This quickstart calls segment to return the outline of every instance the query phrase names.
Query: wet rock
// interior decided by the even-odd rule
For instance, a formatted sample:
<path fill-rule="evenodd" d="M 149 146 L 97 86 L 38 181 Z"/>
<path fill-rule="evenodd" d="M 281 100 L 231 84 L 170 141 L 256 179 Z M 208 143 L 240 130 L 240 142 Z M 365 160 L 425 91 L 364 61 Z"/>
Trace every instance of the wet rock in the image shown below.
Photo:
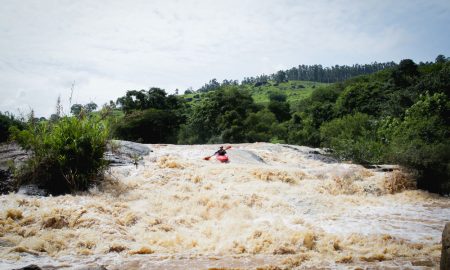
<path fill-rule="evenodd" d="M 368 169 L 372 169 L 376 171 L 377 172 L 391 172 L 396 170 L 400 170 L 400 166 L 396 165 L 372 165 L 368 164 L 363 166 Z"/>
<path fill-rule="evenodd" d="M 23 163 L 27 158 L 28 160 L 29 154 L 18 145 L 15 143 L 3 143 L 5 144 L 0 144 L 0 169 L 10 168 L 9 167 L 9 160 L 13 161 L 16 163 Z"/>
<path fill-rule="evenodd" d="M 282 145 L 283 147 L 291 149 L 300 152 L 305 155 L 308 159 L 318 160 L 328 164 L 335 163 L 340 162 L 336 159 L 328 155 L 327 151 L 323 149 L 318 149 L 301 146 L 286 145 Z"/>
<path fill-rule="evenodd" d="M 432 267 L 435 266 L 433 262 L 434 261 L 428 260 L 417 260 L 419 261 L 414 261 L 413 260 L 412 265 L 415 266 Z"/>
<path fill-rule="evenodd" d="M 443 270 L 449 270 L 450 268 L 450 222 L 447 222 L 445 226 L 442 236 L 442 249 L 441 254 L 440 269 Z"/>
<path fill-rule="evenodd" d="M 148 155 L 152 150 L 147 146 L 143 144 L 133 142 L 117 140 L 111 140 L 108 146 L 108 150 L 105 154 L 105 158 L 110 164 L 111 166 L 138 165 L 142 159 L 142 157 Z"/>
<path fill-rule="evenodd" d="M 338 163 L 339 161 L 336 159 L 330 156 L 329 156 L 322 152 L 322 153 L 316 150 L 312 151 L 310 151 L 307 156 L 307 158 L 315 160 L 318 160 L 328 164 L 334 163 Z"/>
<path fill-rule="evenodd" d="M 21 147 L 14 143 L 7 143 L 3 144 L 0 144 L 0 194 L 5 194 L 10 192 L 15 191 L 15 185 L 11 170 L 11 166 L 15 167 L 19 167 L 29 157 L 28 153 L 21 148 Z"/>
<path fill-rule="evenodd" d="M 15 244 L 9 241 L 0 239 L 0 247 L 14 247 L 15 245 Z"/>
<path fill-rule="evenodd" d="M 44 189 L 40 188 L 37 185 L 31 184 L 27 185 L 21 185 L 17 193 L 19 194 L 33 196 L 46 196 L 48 195 L 48 191 Z"/>
<path fill-rule="evenodd" d="M 22 268 L 17 268 L 12 270 L 41 270 L 43 269 L 38 266 L 33 264 L 30 265 L 26 266 Z"/>
<path fill-rule="evenodd" d="M 75 268 L 72 269 L 76 270 L 106 270 L 108 269 L 104 266 L 103 265 L 91 264 L 91 265 L 82 266 Z"/>
<path fill-rule="evenodd" d="M 0 194 L 6 194 L 14 190 L 15 187 L 13 178 L 12 177 L 11 172 L 8 170 L 4 170 L 0 169 Z"/>

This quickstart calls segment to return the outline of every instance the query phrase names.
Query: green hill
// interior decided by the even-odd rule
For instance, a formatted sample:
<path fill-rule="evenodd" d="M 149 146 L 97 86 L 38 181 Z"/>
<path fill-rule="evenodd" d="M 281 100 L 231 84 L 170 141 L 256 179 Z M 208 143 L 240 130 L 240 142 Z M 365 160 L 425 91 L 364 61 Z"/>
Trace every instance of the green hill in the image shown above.
<path fill-rule="evenodd" d="M 301 81 L 293 80 L 291 81 L 285 82 L 277 84 L 275 81 L 268 81 L 267 83 L 257 86 L 254 84 L 244 84 L 238 85 L 239 89 L 244 89 L 250 92 L 255 103 L 265 105 L 269 104 L 269 94 L 273 92 L 283 92 L 287 97 L 287 101 L 292 105 L 311 96 L 314 89 L 320 86 L 325 86 L 330 84 L 317 82 L 307 81 Z M 195 93 L 185 94 L 181 96 L 189 102 L 195 102 L 199 101 L 206 92 L 200 93 Z"/>

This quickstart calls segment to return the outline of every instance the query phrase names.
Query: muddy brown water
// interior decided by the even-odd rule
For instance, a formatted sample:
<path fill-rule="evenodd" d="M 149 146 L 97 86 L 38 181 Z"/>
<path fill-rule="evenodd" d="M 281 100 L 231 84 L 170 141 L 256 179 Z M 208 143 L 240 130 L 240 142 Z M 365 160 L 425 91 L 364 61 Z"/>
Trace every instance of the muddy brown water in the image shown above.
<path fill-rule="evenodd" d="M 259 268 L 336 269 L 432 269 L 438 266 L 441 235 L 444 224 L 450 219 L 450 199 L 415 189 L 409 176 L 400 170 L 385 172 L 366 169 L 358 165 L 343 163 L 325 163 L 317 159 L 311 159 L 311 148 L 258 143 L 235 145 L 228 151 L 231 163 L 223 164 L 213 159 L 206 161 L 202 159 L 215 151 L 217 147 L 213 145 L 180 146 L 172 145 L 149 145 L 153 152 L 144 158 L 144 165 L 112 168 L 109 174 L 109 180 L 101 186 L 82 194 L 53 197 L 32 197 L 16 194 L 0 195 L 0 269 L 10 269 L 34 263 L 46 269 L 73 269 L 103 265 L 108 269 L 206 269 L 210 268 L 253 269 Z"/>

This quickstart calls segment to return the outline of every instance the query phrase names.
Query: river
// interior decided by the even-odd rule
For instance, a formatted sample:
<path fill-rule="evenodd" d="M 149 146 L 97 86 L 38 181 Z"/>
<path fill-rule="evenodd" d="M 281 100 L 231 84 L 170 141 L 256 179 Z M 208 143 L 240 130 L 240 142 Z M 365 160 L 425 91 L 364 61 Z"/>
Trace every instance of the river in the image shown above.
<path fill-rule="evenodd" d="M 354 269 L 358 267 L 365 269 L 434 269 L 439 263 L 443 225 L 450 220 L 450 199 L 416 189 L 410 176 L 399 167 L 391 166 L 391 170 L 368 169 L 356 164 L 333 162 L 316 154 L 321 150 L 304 147 L 263 143 L 233 145 L 229 151 L 230 163 L 221 163 L 213 158 L 208 161 L 202 159 L 218 150 L 216 145 L 148 145 L 153 151 L 137 166 L 126 166 L 110 168 L 105 183 L 84 193 L 53 197 L 36 197 L 14 194 L 0 196 L 0 269 L 10 269 L 35 263 L 44 269 L 78 269 L 103 265 L 107 269 L 206 269 L 210 268 L 257 269 Z"/>

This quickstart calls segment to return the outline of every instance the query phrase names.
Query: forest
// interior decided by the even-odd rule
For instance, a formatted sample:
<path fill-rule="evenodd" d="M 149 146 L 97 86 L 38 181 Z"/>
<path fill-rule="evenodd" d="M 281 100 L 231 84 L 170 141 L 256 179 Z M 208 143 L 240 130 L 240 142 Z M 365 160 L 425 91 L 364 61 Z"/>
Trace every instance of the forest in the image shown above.
<path fill-rule="evenodd" d="M 409 59 L 402 60 L 399 64 L 391 63 L 323 68 L 319 65 L 302 66 L 270 75 L 246 78 L 240 83 L 234 80 L 226 80 L 222 83 L 212 80 L 196 91 L 190 90 L 183 95 L 170 95 L 163 89 L 154 87 L 147 90 L 130 90 L 123 96 L 103 106 L 102 110 L 110 112 L 109 116 L 101 118 L 108 122 L 110 137 L 145 143 L 162 143 L 187 144 L 265 142 L 292 144 L 326 148 L 335 158 L 365 165 L 390 163 L 403 165 L 416 173 L 418 187 L 434 192 L 448 193 L 450 189 L 450 60 L 440 54 L 433 63 L 417 63 Z M 26 124 L 5 113 L 0 115 L 0 133 L 2 141 L 6 140 L 13 125 L 23 129 Z M 71 109 L 73 116 L 96 114 L 97 104 L 74 104 Z M 256 99 L 257 95 L 264 96 L 266 100 Z"/>

